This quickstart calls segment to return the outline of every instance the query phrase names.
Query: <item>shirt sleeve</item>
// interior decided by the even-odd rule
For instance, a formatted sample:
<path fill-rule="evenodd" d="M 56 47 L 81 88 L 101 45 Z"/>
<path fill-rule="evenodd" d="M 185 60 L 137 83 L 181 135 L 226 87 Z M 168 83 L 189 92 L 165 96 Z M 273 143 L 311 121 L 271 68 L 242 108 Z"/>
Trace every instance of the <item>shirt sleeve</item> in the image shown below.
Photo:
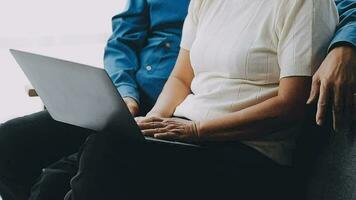
<path fill-rule="evenodd" d="M 336 46 L 340 44 L 344 44 L 346 43 L 355 47 L 356 47 L 356 0 L 335 0 L 340 18 L 340 22 L 338 26 L 334 37 L 330 44 L 329 49 L 329 51 Z"/>
<path fill-rule="evenodd" d="M 327 52 L 327 48 L 335 31 L 336 26 L 338 22 L 338 17 L 335 4 L 333 0 L 315 0 L 311 1 L 301 0 L 296 0 L 292 1 L 284 1 L 278 12 L 276 28 L 277 35 L 279 40 L 277 50 L 279 66 L 280 66 L 280 78 L 295 76 L 312 76 L 321 63 Z"/>
<path fill-rule="evenodd" d="M 201 4 L 201 0 L 191 0 L 188 10 L 188 13 L 186 18 L 185 19 L 182 33 L 182 37 L 180 47 L 189 51 L 192 45 L 195 40 L 197 32 L 198 20 L 198 15 Z"/>
<path fill-rule="evenodd" d="M 105 69 L 122 97 L 130 97 L 134 99 L 139 103 L 139 95 L 138 88 L 135 76 L 139 66 L 139 60 L 138 56 L 146 41 L 147 37 L 147 32 L 149 25 L 148 8 L 146 0 L 129 0 L 125 11 L 117 15 L 112 18 L 112 30 L 113 32 L 107 43 L 104 54 L 104 63 Z"/>

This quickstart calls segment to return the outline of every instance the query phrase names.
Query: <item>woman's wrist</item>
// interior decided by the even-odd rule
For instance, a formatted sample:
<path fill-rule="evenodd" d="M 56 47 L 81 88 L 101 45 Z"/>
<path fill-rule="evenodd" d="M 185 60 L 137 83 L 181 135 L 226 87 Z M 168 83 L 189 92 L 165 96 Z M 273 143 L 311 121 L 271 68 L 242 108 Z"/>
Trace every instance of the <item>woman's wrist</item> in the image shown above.
<path fill-rule="evenodd" d="M 146 116 L 147 117 L 161 117 L 159 118 L 163 117 L 162 114 L 161 114 L 157 112 L 153 112 L 151 111 L 147 113 Z"/>
<path fill-rule="evenodd" d="M 215 120 L 207 120 L 199 121 L 195 122 L 197 136 L 200 138 L 208 139 L 212 136 L 219 132 L 223 129 L 218 123 L 220 121 L 217 119 L 213 119 Z"/>
<path fill-rule="evenodd" d="M 173 116 L 169 115 L 168 115 L 163 112 L 158 110 L 153 109 L 147 113 L 146 116 L 147 117 L 153 117 L 168 118 Z"/>

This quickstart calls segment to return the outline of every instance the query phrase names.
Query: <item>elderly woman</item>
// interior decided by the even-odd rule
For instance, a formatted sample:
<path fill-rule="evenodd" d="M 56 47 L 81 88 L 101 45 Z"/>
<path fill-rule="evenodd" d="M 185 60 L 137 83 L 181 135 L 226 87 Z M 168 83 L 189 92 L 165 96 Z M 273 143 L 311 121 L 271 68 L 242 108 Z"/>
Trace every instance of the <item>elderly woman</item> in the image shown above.
<path fill-rule="evenodd" d="M 106 133 L 94 135 L 88 139 L 80 158 L 78 174 L 72 180 L 72 191 L 67 194 L 67 199 L 120 199 L 163 198 L 168 199 L 213 197 L 225 200 L 229 194 L 235 195 L 234 199 L 253 199 L 258 197 L 284 199 L 292 199 L 298 195 L 283 196 L 287 191 L 291 191 L 293 180 L 286 173 L 292 164 L 294 144 L 307 109 L 305 104 L 310 90 L 311 77 L 326 53 L 328 45 L 339 19 L 333 0 L 218 0 L 192 0 L 184 26 L 180 52 L 175 67 L 155 105 L 146 117 L 137 118 L 138 124 L 145 135 L 162 139 L 193 142 L 203 147 L 198 148 L 134 141 L 127 138 L 121 138 L 119 133 Z"/>
<path fill-rule="evenodd" d="M 321 62 L 338 21 L 336 9 L 333 1 L 325 0 L 295 0 L 291 1 L 279 0 L 245 1 L 211 1 L 193 0 L 190 6 L 189 13 L 184 26 L 180 52 L 177 63 L 156 104 L 146 117 L 138 119 L 139 124 L 145 134 L 158 138 L 176 140 L 209 141 L 238 141 L 260 152 L 274 161 L 283 165 L 291 164 L 291 156 L 295 137 L 298 133 L 298 128 L 306 110 L 305 102 L 309 93 L 311 77 Z"/>

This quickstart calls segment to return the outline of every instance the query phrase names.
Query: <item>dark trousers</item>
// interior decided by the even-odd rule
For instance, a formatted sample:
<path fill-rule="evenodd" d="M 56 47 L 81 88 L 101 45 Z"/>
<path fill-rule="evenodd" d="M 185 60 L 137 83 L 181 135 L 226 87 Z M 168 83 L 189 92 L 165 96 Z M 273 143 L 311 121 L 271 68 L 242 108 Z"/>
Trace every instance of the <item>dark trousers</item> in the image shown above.
<path fill-rule="evenodd" d="M 28 199 L 29 194 L 32 186 L 36 181 L 42 172 L 42 169 L 47 167 L 53 163 L 78 151 L 80 147 L 84 142 L 88 135 L 92 134 L 92 131 L 58 122 L 51 118 L 47 111 L 37 113 L 12 120 L 0 125 L 0 194 L 4 200 L 17 200 Z"/>
<path fill-rule="evenodd" d="M 237 142 L 204 144 L 205 147 L 200 149 L 152 142 L 140 142 L 118 137 L 119 133 L 104 133 L 89 136 L 82 150 L 80 156 L 78 173 L 71 180 L 71 190 L 66 196 L 65 200 L 124 199 L 244 199 L 248 200 L 261 199 L 298 199 L 296 179 L 293 175 L 293 168 L 280 166 L 251 148 Z"/>

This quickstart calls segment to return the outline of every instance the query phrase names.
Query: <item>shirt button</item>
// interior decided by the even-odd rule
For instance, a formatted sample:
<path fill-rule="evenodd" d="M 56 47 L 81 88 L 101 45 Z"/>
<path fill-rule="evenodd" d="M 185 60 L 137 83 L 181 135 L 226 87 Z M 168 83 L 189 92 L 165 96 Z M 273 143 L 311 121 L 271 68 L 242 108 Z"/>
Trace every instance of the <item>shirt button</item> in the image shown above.
<path fill-rule="evenodd" d="M 167 42 L 166 44 L 165 42 L 165 47 L 168 48 L 172 47 L 171 46 L 171 44 Z"/>
<path fill-rule="evenodd" d="M 147 67 L 146 65 L 146 70 L 149 71 L 153 70 L 152 69 L 152 66 L 148 65 Z"/>

